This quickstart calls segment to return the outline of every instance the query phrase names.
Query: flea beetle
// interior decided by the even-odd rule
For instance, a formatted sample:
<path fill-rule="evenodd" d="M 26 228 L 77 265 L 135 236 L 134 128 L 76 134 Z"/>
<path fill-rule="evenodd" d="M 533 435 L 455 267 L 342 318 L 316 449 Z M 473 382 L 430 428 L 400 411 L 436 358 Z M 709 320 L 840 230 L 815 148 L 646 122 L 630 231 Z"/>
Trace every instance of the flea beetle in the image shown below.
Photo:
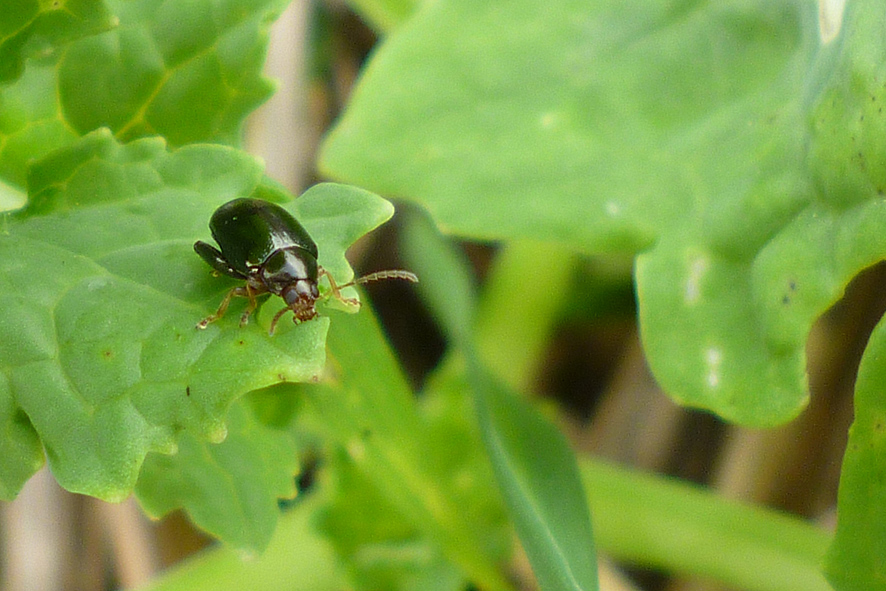
<path fill-rule="evenodd" d="M 318 250 L 316 244 L 301 224 L 287 211 L 276 204 L 253 198 L 239 198 L 222 205 L 213 213 L 209 224 L 211 233 L 220 248 L 199 240 L 194 245 L 195 252 L 218 273 L 245 280 L 245 285 L 231 289 L 224 298 L 216 312 L 197 324 L 197 328 L 204 329 L 210 323 L 222 317 L 234 296 L 247 297 L 249 302 L 240 319 L 240 325 L 244 326 L 257 306 L 256 296 L 271 294 L 281 296 L 287 305 L 275 315 L 270 326 L 270 334 L 274 333 L 278 320 L 289 310 L 293 311 L 295 324 L 317 318 L 315 304 L 321 297 L 318 287 L 318 279 L 325 274 L 330 284 L 329 293 L 346 304 L 359 305 L 358 300 L 342 297 L 341 290 L 347 287 L 372 281 L 393 278 L 417 282 L 417 277 L 412 273 L 400 270 L 382 271 L 363 276 L 343 285 L 337 285 L 332 276 L 318 264 Z"/>

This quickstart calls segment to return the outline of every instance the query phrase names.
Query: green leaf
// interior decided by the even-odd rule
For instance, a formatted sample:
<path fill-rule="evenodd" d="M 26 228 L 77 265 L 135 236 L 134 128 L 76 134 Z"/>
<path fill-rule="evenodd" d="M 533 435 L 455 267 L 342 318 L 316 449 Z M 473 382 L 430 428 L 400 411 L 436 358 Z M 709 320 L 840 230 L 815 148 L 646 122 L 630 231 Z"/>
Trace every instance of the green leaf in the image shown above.
<path fill-rule="evenodd" d="M 712 410 L 730 420 L 763 427 L 795 417 L 809 398 L 804 375 L 806 337 L 813 320 L 837 299 L 852 275 L 886 255 L 882 234 L 883 146 L 883 43 L 886 20 L 875 1 L 850 3 L 837 40 L 822 43 L 814 4 L 803 2 L 736 1 L 698 4 L 646 1 L 627 10 L 619 2 L 515 1 L 446 0 L 426 4 L 385 42 L 369 63 L 347 111 L 322 147 L 321 166 L 330 176 L 421 202 L 445 230 L 473 239 L 542 239 L 585 253 L 638 252 L 636 278 L 643 341 L 656 378 L 679 402 Z"/>
<path fill-rule="evenodd" d="M 367 475 L 345 457 L 340 457 L 333 463 L 337 493 L 327 511 L 321 516 L 320 527 L 336 547 L 337 552 L 347 566 L 357 589 L 452 591 L 463 589 L 468 582 L 460 570 L 448 560 L 442 551 L 392 505 L 391 501 L 382 494 Z"/>
<path fill-rule="evenodd" d="M 179 507 L 184 508 L 195 524 L 235 548 L 255 552 L 262 552 L 271 540 L 279 515 L 278 498 L 293 498 L 296 493 L 294 475 L 299 467 L 297 442 L 285 431 L 266 427 L 257 422 L 242 400 L 232 405 L 227 417 L 227 435 L 223 443 L 211 443 L 182 432 L 177 439 L 178 451 L 175 455 L 149 454 L 142 468 L 135 492 L 142 507 L 153 517 L 158 518 Z"/>
<path fill-rule="evenodd" d="M 465 427 L 464 407 L 441 411 L 437 394 L 433 394 L 434 404 L 422 415 L 374 317 L 366 311 L 356 315 L 340 315 L 330 327 L 328 344 L 330 356 L 327 379 L 318 386 L 288 386 L 305 394 L 307 415 L 314 417 L 315 429 L 329 444 L 344 450 L 360 476 L 345 483 L 339 504 L 352 500 L 362 507 L 373 498 L 385 500 L 377 510 L 383 514 L 390 510 L 396 514 L 389 531 L 383 525 L 366 532 L 364 522 L 344 540 L 337 541 L 342 552 L 357 557 L 357 573 L 364 582 L 413 567 L 409 581 L 425 581 L 426 569 L 443 569 L 437 558 L 441 554 L 477 587 L 504 591 L 511 588 L 499 565 L 508 549 L 498 502 L 489 487 L 488 466 L 478 452 L 477 435 Z M 380 534 L 401 535 L 400 543 L 415 551 L 424 547 L 425 557 L 389 557 L 385 564 L 364 564 L 391 540 Z M 336 533 L 354 517 L 338 514 Z M 375 490 L 354 493 L 353 488 L 364 481 Z M 350 538 L 368 543 L 354 549 Z"/>
<path fill-rule="evenodd" d="M 886 321 L 881 320 L 871 336 L 860 366 L 856 386 L 854 406 L 855 418 L 851 428 L 840 479 L 837 532 L 832 545 L 828 552 L 825 570 L 829 580 L 838 591 L 855 591 L 886 588 L 886 554 L 882 551 L 886 546 L 886 507 L 882 501 L 886 496 L 886 401 L 883 395 L 883 385 L 886 381 Z"/>
<path fill-rule="evenodd" d="M 643 565 L 676 574 L 715 580 L 730 588 L 752 591 L 832 591 L 820 570 L 821 559 L 832 536 L 825 529 L 802 519 L 770 509 L 738 503 L 693 484 L 591 459 L 582 459 L 580 463 L 581 474 L 593 512 L 593 525 L 598 546 L 609 555 L 627 563 Z"/>
<path fill-rule="evenodd" d="M 469 377 L 474 390 L 481 430 L 498 482 L 541 590 L 598 590 L 596 566 L 597 562 L 589 514 L 574 455 L 562 434 L 523 398 L 513 394 L 508 388 L 477 363 L 469 361 Z"/>
<path fill-rule="evenodd" d="M 0 178 L 12 186 L 24 187 L 28 162 L 74 141 L 76 137 L 107 126 L 117 138 L 124 141 L 161 134 L 173 146 L 205 141 L 239 145 L 242 119 L 270 95 L 274 86 L 262 76 L 269 26 L 286 4 L 285 0 L 224 0 L 220 2 L 160 2 L 156 0 L 109 1 L 111 15 L 104 12 L 103 4 L 88 0 L 47 3 L 34 24 L 52 32 L 57 46 L 29 54 L 22 72 L 8 85 L 0 86 Z M 70 19 L 79 27 L 65 34 L 66 26 L 52 15 Z M 116 24 L 111 30 L 100 31 L 91 23 L 104 24 L 104 18 Z M 2 36 L 4 15 L 0 17 L 0 41 Z M 23 20 L 24 14 L 7 18 Z"/>
<path fill-rule="evenodd" d="M 292 591 L 340 591 L 349 587 L 338 566 L 335 555 L 327 541 L 316 529 L 315 524 L 327 501 L 325 491 L 319 490 L 309 495 L 292 509 L 284 513 L 267 549 L 259 556 L 244 560 L 241 552 L 223 545 L 216 545 L 175 565 L 145 586 L 143 591 L 194 591 L 200 589 L 212 589 L 216 591 L 278 591 L 285 589 Z"/>
<path fill-rule="evenodd" d="M 215 278 L 191 249 L 196 238 L 208 238 L 207 222 L 213 210 L 228 199 L 253 193 L 263 179 L 256 160 L 234 149 L 218 146 L 192 146 L 168 153 L 160 140 L 146 138 L 121 147 L 106 131 L 94 134 L 34 165 L 31 176 L 32 200 L 27 209 L 3 219 L 0 240 L 0 320 L 3 391 L 7 396 L 6 424 L 20 425 L 9 445 L 18 450 L 29 440 L 32 445 L 6 473 L 24 475 L 32 468 L 36 438 L 21 435 L 26 416 L 41 440 L 56 479 L 67 489 L 113 500 L 129 495 L 147 452 L 174 453 L 177 434 L 183 430 L 202 440 L 220 441 L 225 435 L 224 419 L 231 402 L 246 392 L 281 382 L 314 380 L 324 365 L 328 317 L 296 326 L 283 322 L 274 338 L 267 335 L 270 318 L 284 304 L 279 300 L 263 307 L 247 327 L 240 329 L 230 315 L 199 332 L 194 324 L 214 309 L 233 280 Z M 324 247 L 320 263 L 340 261 L 346 244 L 319 234 L 338 210 L 348 226 L 370 230 L 390 216 L 390 205 L 372 194 L 339 186 L 337 191 L 322 190 L 323 207 L 312 203 L 317 197 L 297 201 L 292 209 L 312 233 L 315 220 L 300 208 L 326 211 L 327 217 L 317 220 L 316 238 Z M 24 480 L 3 481 L 7 491 L 17 491 Z"/>
<path fill-rule="evenodd" d="M 61 106 L 70 125 L 81 133 L 104 126 L 111 128 L 117 137 L 127 140 L 148 135 L 163 135 L 172 146 L 199 141 L 209 141 L 238 145 L 241 122 L 245 115 L 270 96 L 273 86 L 261 74 L 266 52 L 268 28 L 285 5 L 285 0 L 226 0 L 219 2 L 159 2 L 155 0 L 141 0 L 136 2 L 116 1 L 113 6 L 121 24 L 112 31 L 77 41 L 68 48 L 58 64 L 58 92 Z"/>
<path fill-rule="evenodd" d="M 403 23 L 414 11 L 418 3 L 416 0 L 348 0 L 351 6 L 358 13 L 376 30 L 381 33 L 388 32 Z"/>
<path fill-rule="evenodd" d="M 404 259 L 408 267 L 418 274 L 420 280 L 416 288 L 436 318 L 439 325 L 454 342 L 463 342 L 468 339 L 474 322 L 475 294 L 473 274 L 455 244 L 446 240 L 426 216 L 415 213 L 406 217 L 401 240 Z"/>
<path fill-rule="evenodd" d="M 467 387 L 472 389 L 483 443 L 491 462 L 498 484 L 541 589 L 597 589 L 596 557 L 589 515 L 574 455 L 561 433 L 522 398 L 514 394 L 503 380 L 492 374 L 482 363 L 471 336 L 474 296 L 467 263 L 436 231 L 426 219 L 413 218 L 405 227 L 404 244 L 405 258 L 422 277 L 437 278 L 420 284 L 425 300 L 466 360 Z"/>
<path fill-rule="evenodd" d="M 54 47 L 77 37 L 95 33 L 113 26 L 113 21 L 103 0 L 69 0 L 48 2 L 37 0 L 5 0 L 0 19 L 0 83 L 6 83 L 21 75 L 24 60 L 46 51 L 52 51 Z"/>

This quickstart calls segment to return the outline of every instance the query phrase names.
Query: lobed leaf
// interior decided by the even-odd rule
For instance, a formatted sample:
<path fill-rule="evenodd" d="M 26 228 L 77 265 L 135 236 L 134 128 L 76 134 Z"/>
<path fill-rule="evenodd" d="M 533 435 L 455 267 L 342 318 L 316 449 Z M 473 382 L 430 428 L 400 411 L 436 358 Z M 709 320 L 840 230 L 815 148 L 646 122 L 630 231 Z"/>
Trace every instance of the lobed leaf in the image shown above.
<path fill-rule="evenodd" d="M 172 147 L 205 141 L 239 145 L 242 120 L 272 93 L 273 85 L 262 76 L 269 26 L 286 4 L 284 0 L 226 0 L 219 2 L 161 2 L 157 0 L 107 1 L 107 6 L 94 0 L 71 0 L 46 4 L 34 25 L 47 21 L 46 30 L 65 31 L 52 15 L 67 15 L 80 34 L 57 34 L 56 44 L 37 52 L 18 52 L 19 60 L 26 58 L 21 72 L 0 89 L 0 179 L 13 186 L 25 187 L 28 162 L 101 127 L 107 127 L 122 141 L 161 134 Z M 6 17 L 21 22 L 27 15 L 23 13 Z M 98 24 L 111 23 L 115 26 L 88 26 L 94 21 Z M 0 15 L 0 42 L 4 23 Z M 14 0 L 25 8 L 26 0 Z"/>
<path fill-rule="evenodd" d="M 158 518 L 177 508 L 184 508 L 196 525 L 235 548 L 259 553 L 267 547 L 275 530 L 280 512 L 277 499 L 296 497 L 294 474 L 299 468 L 298 448 L 292 435 L 284 430 L 270 428 L 258 422 L 241 398 L 231 406 L 226 419 L 227 437 L 221 444 L 202 441 L 186 433 L 180 433 L 177 439 L 178 452 L 173 455 L 150 453 L 141 469 L 135 491 L 141 505 L 150 516 Z"/>
<path fill-rule="evenodd" d="M 324 364 L 327 317 L 296 326 L 284 322 L 274 337 L 266 335 L 270 319 L 282 301 L 264 307 L 247 328 L 236 328 L 237 320 L 229 316 L 198 332 L 194 323 L 214 309 L 233 280 L 215 278 L 191 249 L 196 238 L 208 238 L 207 222 L 213 210 L 228 199 L 253 193 L 263 180 L 257 161 L 235 149 L 210 145 L 188 147 L 169 153 L 161 140 L 145 139 L 121 146 L 105 131 L 96 133 L 34 165 L 31 176 L 32 201 L 26 209 L 3 218 L 4 235 L 0 237 L 0 325 L 4 338 L 0 346 L 7 425 L 15 426 L 6 445 L 21 452 L 5 461 L 4 488 L 14 494 L 35 467 L 38 435 L 57 479 L 65 488 L 106 499 L 120 499 L 130 493 L 147 452 L 173 453 L 183 430 L 201 440 L 222 441 L 226 434 L 224 422 L 229 405 L 243 393 L 273 384 L 316 379 Z M 390 205 L 371 194 L 339 186 L 337 191 L 321 191 L 327 212 L 340 211 L 351 228 L 373 229 L 390 215 Z M 346 244 L 324 237 L 320 263 L 340 261 Z M 315 208 L 314 197 L 297 203 L 294 209 L 310 233 L 314 228 L 310 213 L 300 216 L 300 207 Z"/>
<path fill-rule="evenodd" d="M 8 82 L 20 76 L 25 60 L 42 52 L 52 51 L 55 47 L 82 36 L 99 32 L 112 27 L 114 22 L 103 0 L 64 0 L 48 2 L 39 0 L 7 0 L 0 15 L 0 84 Z"/>

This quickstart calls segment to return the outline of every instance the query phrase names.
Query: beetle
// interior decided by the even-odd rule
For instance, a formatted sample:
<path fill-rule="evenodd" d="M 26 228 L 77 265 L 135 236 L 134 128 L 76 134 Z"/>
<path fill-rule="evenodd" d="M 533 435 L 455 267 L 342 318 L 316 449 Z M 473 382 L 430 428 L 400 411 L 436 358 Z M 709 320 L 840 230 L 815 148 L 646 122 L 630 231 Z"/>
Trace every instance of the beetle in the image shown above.
<path fill-rule="evenodd" d="M 244 280 L 246 284 L 229 290 L 216 312 L 198 323 L 196 328 L 203 329 L 224 315 L 233 297 L 247 297 L 249 302 L 240 319 L 240 326 L 244 326 L 258 305 L 256 297 L 266 294 L 279 295 L 287 305 L 273 317 L 269 332 L 273 335 L 278 321 L 286 312 L 292 310 L 295 324 L 317 318 L 315 303 L 330 294 L 347 305 L 360 305 L 358 300 L 344 297 L 340 292 L 344 288 L 377 280 L 393 278 L 417 282 L 418 278 L 411 272 L 399 270 L 380 271 L 361 277 L 342 285 L 337 285 L 330 273 L 318 264 L 318 250 L 316 244 L 305 229 L 289 212 L 279 205 L 255 198 L 239 198 L 223 204 L 212 214 L 209 225 L 211 233 L 219 248 L 202 241 L 194 243 L 195 252 L 217 273 Z M 329 293 L 321 296 L 317 281 L 325 274 L 330 284 Z"/>

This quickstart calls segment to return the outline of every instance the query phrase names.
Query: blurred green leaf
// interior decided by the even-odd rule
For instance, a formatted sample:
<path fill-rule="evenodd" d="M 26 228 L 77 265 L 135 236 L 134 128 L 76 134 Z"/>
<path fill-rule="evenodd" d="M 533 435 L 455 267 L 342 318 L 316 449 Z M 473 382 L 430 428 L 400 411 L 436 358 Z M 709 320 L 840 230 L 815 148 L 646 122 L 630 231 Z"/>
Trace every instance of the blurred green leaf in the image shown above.
<path fill-rule="evenodd" d="M 561 433 L 522 398 L 516 395 L 484 366 L 472 340 L 474 297 L 467 261 L 425 219 L 416 217 L 406 225 L 404 235 L 404 256 L 414 269 L 429 280 L 420 284 L 425 300 L 466 361 L 467 386 L 472 390 L 482 440 L 492 465 L 498 484 L 541 589 L 549 590 L 572 589 L 597 589 L 596 557 L 588 510 L 579 477 L 574 455 Z"/>
<path fill-rule="evenodd" d="M 6 83 L 18 77 L 21 73 L 24 60 L 40 53 L 53 51 L 55 46 L 87 34 L 93 34 L 112 27 L 114 22 L 103 0 L 68 0 L 48 2 L 37 0 L 5 0 L 0 16 L 0 83 Z"/>
<path fill-rule="evenodd" d="M 672 573 L 713 579 L 730 588 L 752 591 L 831 591 L 820 570 L 821 561 L 831 536 L 826 530 L 810 522 L 770 509 L 738 503 L 695 485 L 674 479 L 589 459 L 581 459 L 580 465 L 581 474 L 593 512 L 593 525 L 598 546 L 609 555 L 627 563 L 665 570 Z"/>
<path fill-rule="evenodd" d="M 525 399 L 515 395 L 478 363 L 469 361 L 469 378 L 473 386 L 484 443 L 491 460 L 498 482 L 541 590 L 598 590 L 597 561 L 589 514 L 574 455 L 561 432 L 531 407 Z"/>
<path fill-rule="evenodd" d="M 379 33 L 389 32 L 404 22 L 414 11 L 418 3 L 418 0 L 348 0 L 348 4 L 359 14 Z"/>
<path fill-rule="evenodd" d="M 269 26 L 286 4 L 286 0 L 223 0 L 219 2 L 159 2 L 155 0 L 108 0 L 106 12 L 103 4 L 90 0 L 47 3 L 34 25 L 56 33 L 58 46 L 27 54 L 23 71 L 9 84 L 0 86 L 0 176 L 7 184 L 24 188 L 28 162 L 74 141 L 77 136 L 108 126 L 119 140 L 127 141 L 146 136 L 161 135 L 173 146 L 205 141 L 239 145 L 242 119 L 270 95 L 274 86 L 262 76 Z M 64 34 L 61 17 L 69 19 L 79 35 Z M 116 25 L 110 30 L 96 29 L 91 23 L 104 23 L 104 18 Z M 31 5 L 23 0 L 14 0 L 24 8 Z M 28 14 L 6 17 L 20 21 Z M 3 14 L 0 18 L 0 36 L 3 30 Z"/>
<path fill-rule="evenodd" d="M 467 582 L 461 571 L 446 558 L 445 554 L 412 523 L 402 515 L 359 468 L 345 457 L 339 457 L 331 466 L 334 472 L 336 494 L 329 508 L 322 515 L 320 527 L 336 547 L 337 552 L 347 566 L 357 589 L 374 590 L 457 591 L 464 588 Z"/>
<path fill-rule="evenodd" d="M 243 393 L 279 382 L 314 380 L 324 365 L 327 318 L 279 329 L 274 338 L 266 335 L 270 318 L 283 301 L 264 306 L 250 325 L 240 330 L 236 318 L 224 318 L 203 331 L 194 330 L 195 323 L 214 309 L 233 280 L 216 278 L 192 250 L 194 239 L 209 237 L 206 225 L 214 208 L 232 198 L 253 193 L 263 178 L 256 160 L 234 149 L 217 146 L 193 146 L 169 154 L 160 140 L 146 139 L 121 146 L 106 132 L 98 132 L 34 165 L 31 176 L 32 201 L 24 211 L 4 217 L 0 246 L 0 328 L 5 337 L 0 345 L 7 424 L 14 424 L 12 448 L 22 450 L 4 475 L 17 474 L 20 478 L 3 482 L 7 491 L 17 491 L 38 450 L 33 448 L 36 438 L 26 432 L 32 426 L 40 438 L 57 479 L 67 489 L 116 500 L 130 493 L 146 452 L 175 452 L 177 434 L 184 429 L 199 439 L 220 441 L 225 435 L 224 420 L 229 404 Z M 372 194 L 338 185 L 295 203 L 293 210 L 313 234 L 313 216 L 300 207 L 325 211 L 315 235 L 324 248 L 319 262 L 337 264 L 347 244 L 319 234 L 338 210 L 346 226 L 369 231 L 390 216 L 391 206 Z M 310 203 L 319 198 L 325 202 L 322 208 Z"/>
<path fill-rule="evenodd" d="M 856 386 L 854 411 L 855 417 L 850 433 L 841 474 L 838 508 L 838 524 L 835 538 L 827 556 L 826 574 L 837 591 L 857 591 L 886 588 L 886 526 L 886 508 L 883 501 L 886 496 L 886 401 L 883 395 L 883 385 L 886 381 L 886 321 L 881 321 L 871 336 L 860 366 Z"/>
<path fill-rule="evenodd" d="M 279 591 L 283 589 L 291 591 L 341 591 L 349 586 L 340 569 L 333 550 L 315 526 L 320 511 L 327 505 L 327 496 L 323 490 L 316 490 L 281 516 L 280 522 L 267 548 L 261 555 L 244 560 L 241 552 L 223 545 L 215 545 L 175 565 L 145 586 L 142 591 L 193 591 L 210 588 L 215 591 Z"/>
<path fill-rule="evenodd" d="M 655 375 L 680 402 L 711 409 L 729 419 L 760 426 L 782 422 L 797 414 L 808 399 L 803 371 L 805 338 L 812 320 L 837 298 L 848 277 L 862 267 L 857 259 L 838 280 L 822 286 L 811 267 L 795 269 L 795 260 L 783 247 L 796 237 L 795 222 L 822 215 L 804 158 L 812 130 L 804 123 L 814 102 L 806 93 L 812 79 L 819 88 L 833 72 L 827 67 L 835 48 L 820 46 L 815 7 L 803 2 L 645 3 L 626 9 L 617 1 L 589 5 L 563 0 L 543 5 L 526 0 L 508 3 L 452 0 L 427 4 L 391 36 L 369 64 L 347 111 L 323 147 L 321 165 L 332 175 L 382 192 L 420 200 L 447 231 L 474 238 L 528 238 L 564 244 L 580 252 L 647 252 L 638 259 L 637 278 L 643 338 Z M 858 238 L 849 248 L 884 254 L 878 243 Z"/>
<path fill-rule="evenodd" d="M 434 315 L 441 329 L 455 342 L 462 342 L 468 339 L 474 323 L 475 293 L 473 274 L 456 244 L 442 237 L 430 219 L 416 211 L 405 218 L 401 240 L 401 247 L 406 266 L 416 273 L 420 280 L 416 288 Z"/>
<path fill-rule="evenodd" d="M 500 569 L 510 545 L 498 501 L 489 485 L 488 465 L 479 451 L 477 434 L 467 427 L 464 407 L 444 393 L 430 395 L 434 402 L 421 413 L 374 317 L 366 310 L 359 314 L 338 316 L 330 326 L 328 376 L 321 385 L 286 386 L 301 391 L 307 400 L 306 415 L 313 416 L 314 428 L 331 445 L 344 450 L 356 473 L 345 474 L 336 508 L 347 508 L 345 513 L 333 511 L 328 531 L 338 533 L 352 524 L 356 529 L 343 540 L 336 540 L 341 552 L 355 559 L 355 575 L 362 587 L 372 588 L 371 583 L 399 572 L 405 584 L 421 584 L 431 573 L 451 573 L 439 560 L 440 555 L 458 568 L 460 577 L 483 589 L 512 589 Z M 389 514 L 390 524 L 367 529 L 366 516 L 357 521 L 350 503 L 362 508 L 378 498 L 377 513 Z M 418 553 L 411 556 L 386 554 L 394 547 Z M 374 490 L 361 490 L 362 482 Z"/>

